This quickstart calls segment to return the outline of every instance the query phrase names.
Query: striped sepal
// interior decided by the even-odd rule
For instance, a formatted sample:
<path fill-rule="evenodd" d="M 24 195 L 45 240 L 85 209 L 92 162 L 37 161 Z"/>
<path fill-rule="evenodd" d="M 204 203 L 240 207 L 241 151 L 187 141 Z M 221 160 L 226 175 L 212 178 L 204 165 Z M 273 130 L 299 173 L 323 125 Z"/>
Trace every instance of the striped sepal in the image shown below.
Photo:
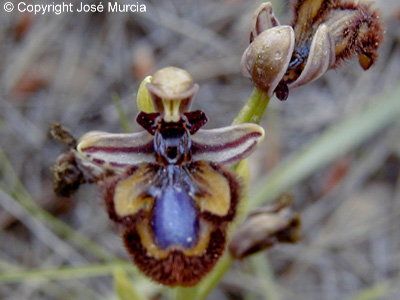
<path fill-rule="evenodd" d="M 196 134 L 192 136 L 192 157 L 194 161 L 209 161 L 224 164 L 232 164 L 236 163 L 250 155 L 257 145 L 264 138 L 264 132 L 263 128 L 255 124 L 247 123 L 209 130 L 199 130 Z"/>
<path fill-rule="evenodd" d="M 144 131 L 138 133 L 118 134 L 107 133 L 107 132 L 92 131 L 84 135 L 79 141 L 77 148 L 78 152 L 83 155 L 83 157 L 94 163 L 103 167 L 115 170 L 124 169 L 129 166 L 144 162 L 154 162 L 153 136 Z"/>

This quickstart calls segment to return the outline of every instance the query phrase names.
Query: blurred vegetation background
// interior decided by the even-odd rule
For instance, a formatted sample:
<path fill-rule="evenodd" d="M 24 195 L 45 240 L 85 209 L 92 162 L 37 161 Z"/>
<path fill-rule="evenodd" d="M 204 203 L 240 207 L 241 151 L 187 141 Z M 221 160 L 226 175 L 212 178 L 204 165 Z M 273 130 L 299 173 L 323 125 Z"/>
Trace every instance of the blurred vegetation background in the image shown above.
<path fill-rule="evenodd" d="M 253 89 L 249 80 L 240 75 L 239 64 L 242 53 L 248 42 L 248 31 L 251 15 L 261 1 L 229 0 L 213 1 L 155 0 L 143 2 L 147 5 L 147 13 L 88 13 L 35 15 L 15 12 L 7 13 L 0 6 L 0 293 L 0 299 L 117 299 L 112 284 L 112 265 L 116 258 L 128 259 L 115 228 L 108 219 L 98 192 L 94 186 L 84 186 L 70 199 L 56 197 L 52 190 L 51 166 L 64 147 L 49 137 L 49 127 L 52 122 L 58 122 L 68 127 L 77 137 L 90 130 L 122 132 L 120 110 L 125 113 L 134 131 L 140 130 L 134 121 L 137 113 L 135 102 L 137 88 L 143 78 L 160 68 L 171 65 L 187 69 L 201 88 L 193 107 L 204 110 L 210 119 L 206 128 L 229 125 Z M 381 10 L 386 32 L 378 63 L 369 71 L 363 72 L 356 60 L 345 64 L 338 70 L 329 72 L 317 81 L 292 91 L 286 103 L 273 99 L 263 123 L 266 133 L 266 140 L 251 159 L 252 185 L 250 192 L 260 203 L 272 195 L 257 194 L 258 188 L 270 182 L 269 174 L 280 174 L 272 188 L 277 193 L 285 191 L 293 194 L 295 206 L 301 213 L 303 224 L 303 239 L 298 245 L 278 245 L 267 253 L 235 265 L 207 299 L 316 299 L 400 299 L 400 117 L 400 108 L 392 100 L 388 120 L 380 110 L 385 108 L 387 98 L 400 100 L 400 2 L 396 0 L 380 0 L 375 3 Z M 162 288 L 136 276 L 132 283 L 139 292 L 155 299 Z M 282 24 L 290 20 L 289 1 L 271 1 Z M 308 148 L 309 157 L 302 165 L 299 153 Z M 329 138 L 318 148 L 314 141 L 327 134 Z M 291 158 L 298 162 L 296 172 L 286 162 Z M 346 137 L 351 145 L 342 149 L 340 145 Z M 327 150 L 331 153 L 329 159 L 320 154 Z M 364 110 L 372 105 L 374 109 L 363 115 Z M 381 116 L 379 124 L 372 120 L 375 116 Z M 339 125 L 343 124 L 340 131 L 331 131 Z M 357 133 L 365 127 L 368 133 Z M 33 3 L 52 3 L 37 0 Z M 359 135 L 360 141 L 351 143 Z M 265 254 L 269 260 L 260 260 Z"/>

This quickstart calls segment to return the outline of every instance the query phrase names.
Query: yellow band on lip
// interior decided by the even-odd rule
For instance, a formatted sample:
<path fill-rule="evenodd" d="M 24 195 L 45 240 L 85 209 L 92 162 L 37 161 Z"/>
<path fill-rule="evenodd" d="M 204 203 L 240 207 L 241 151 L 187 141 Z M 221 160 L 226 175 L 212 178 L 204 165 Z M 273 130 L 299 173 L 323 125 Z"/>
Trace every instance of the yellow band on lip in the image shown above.
<path fill-rule="evenodd" d="M 132 215 L 140 211 L 141 209 L 150 210 L 152 206 L 153 202 L 153 198 L 149 197 L 144 197 L 141 194 L 143 190 L 143 183 L 151 184 L 151 179 L 154 174 L 152 173 L 148 173 L 146 167 L 142 165 L 137 171 L 130 176 L 118 183 L 115 190 L 114 199 L 114 207 L 116 212 L 119 217 L 122 217 Z"/>
<path fill-rule="evenodd" d="M 197 243 L 194 247 L 187 249 L 177 246 L 171 247 L 165 250 L 158 247 L 154 241 L 149 226 L 149 222 L 146 220 L 141 223 L 137 225 L 137 230 L 141 240 L 142 245 L 146 248 L 150 255 L 158 259 L 164 259 L 169 255 L 172 250 L 178 250 L 182 251 L 185 255 L 190 256 L 202 255 L 207 248 L 209 243 L 211 234 L 212 228 L 206 221 L 200 219 L 200 233 L 199 238 Z"/>

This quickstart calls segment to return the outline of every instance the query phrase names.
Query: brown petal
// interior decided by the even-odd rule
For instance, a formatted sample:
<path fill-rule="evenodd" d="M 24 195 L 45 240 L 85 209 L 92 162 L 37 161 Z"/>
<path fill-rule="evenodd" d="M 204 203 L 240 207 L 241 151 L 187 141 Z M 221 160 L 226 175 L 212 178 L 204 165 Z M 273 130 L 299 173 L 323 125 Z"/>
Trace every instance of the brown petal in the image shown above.
<path fill-rule="evenodd" d="M 326 25 L 322 24 L 318 28 L 313 38 L 310 49 L 309 55 L 304 68 L 301 73 L 299 77 L 293 82 L 289 84 L 289 88 L 294 88 L 317 79 L 323 75 L 330 67 L 334 65 L 335 61 L 335 47 L 333 39 L 330 34 Z"/>
<path fill-rule="evenodd" d="M 266 2 L 261 4 L 254 13 L 253 15 L 250 36 L 250 42 L 252 42 L 259 34 L 268 29 L 280 25 L 279 21 L 278 21 L 274 15 L 272 5 L 270 2 Z"/>
<path fill-rule="evenodd" d="M 289 26 L 277 26 L 266 30 L 257 36 L 244 52 L 241 63 L 242 72 L 245 76 L 250 77 L 256 86 L 265 91 L 271 96 L 282 77 L 285 73 L 289 64 L 292 54 L 295 42 L 293 29 Z"/>
<path fill-rule="evenodd" d="M 321 24 L 325 24 L 334 41 L 336 58 L 335 63 L 332 67 L 337 67 L 342 61 L 358 55 L 360 64 L 364 70 L 368 69 L 375 61 L 378 55 L 377 51 L 383 39 L 383 30 L 379 12 L 372 7 L 372 2 L 366 1 L 343 1 L 337 0 L 333 1 L 321 0 L 297 0 L 293 2 L 294 12 L 294 18 L 292 22 L 296 37 L 296 44 L 295 48 L 308 43 L 309 39 L 314 35 L 317 29 Z"/>

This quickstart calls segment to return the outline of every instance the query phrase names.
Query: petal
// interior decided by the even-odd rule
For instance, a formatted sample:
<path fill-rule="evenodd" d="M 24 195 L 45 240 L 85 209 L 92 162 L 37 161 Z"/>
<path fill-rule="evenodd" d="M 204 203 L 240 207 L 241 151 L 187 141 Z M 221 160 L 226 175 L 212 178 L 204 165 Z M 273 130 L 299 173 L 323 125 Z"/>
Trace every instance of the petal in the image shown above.
<path fill-rule="evenodd" d="M 223 164 L 234 164 L 245 158 L 253 152 L 256 146 L 264 138 L 264 132 L 263 128 L 255 124 L 246 123 L 246 124 L 233 125 L 231 126 L 209 130 L 199 130 L 196 134 L 192 136 L 192 157 L 194 161 L 208 161 L 217 162 Z"/>
<path fill-rule="evenodd" d="M 160 98 L 173 100 L 174 99 L 184 99 L 189 97 L 193 97 L 197 89 L 190 74 L 185 70 L 179 68 L 173 67 L 167 67 L 157 71 L 153 76 L 150 83 L 146 84 L 150 94 L 155 95 Z"/>
<path fill-rule="evenodd" d="M 313 29 L 315 25 L 315 22 L 321 22 L 321 18 L 330 10 L 336 5 L 338 1 L 314 0 L 298 0 L 293 2 L 294 18 L 292 22 L 295 31 L 296 37 L 300 38 L 304 41 L 308 39 L 313 33 Z"/>
<path fill-rule="evenodd" d="M 146 86 L 147 84 L 151 82 L 152 77 L 150 76 L 146 76 L 142 81 L 139 86 L 139 88 L 137 94 L 137 106 L 139 110 L 144 112 L 147 113 L 154 113 L 155 111 L 154 105 L 151 98 L 150 94 Z"/>
<path fill-rule="evenodd" d="M 337 67 L 342 61 L 358 55 L 360 64 L 364 70 L 369 68 L 375 61 L 378 55 L 377 51 L 383 38 L 384 32 L 381 22 L 379 12 L 373 8 L 371 1 L 337 1 L 315 0 L 298 0 L 293 2 L 294 8 L 294 18 L 292 22 L 296 37 L 296 48 L 300 47 L 307 44 L 315 34 L 321 24 L 325 24 L 335 43 L 335 64 L 330 68 Z"/>
<path fill-rule="evenodd" d="M 266 30 L 256 37 L 243 54 L 241 63 L 242 73 L 246 76 L 251 78 L 256 86 L 265 91 L 271 96 L 273 92 L 287 70 L 293 51 L 295 42 L 294 31 L 290 26 L 277 26 Z"/>
<path fill-rule="evenodd" d="M 322 24 L 318 28 L 312 41 L 308 58 L 305 66 L 299 77 L 293 82 L 289 84 L 289 88 L 294 88 L 317 79 L 323 75 L 330 67 L 334 65 L 335 61 L 335 45 L 332 37 L 330 34 L 326 25 Z"/>
<path fill-rule="evenodd" d="M 76 150 L 86 159 L 107 169 L 123 169 L 129 166 L 143 162 L 154 162 L 153 136 L 144 131 L 138 133 L 120 134 L 107 133 L 107 132 L 92 131 L 86 134 L 80 139 Z"/>
<path fill-rule="evenodd" d="M 253 15 L 250 36 L 250 42 L 252 42 L 259 34 L 268 29 L 280 25 L 279 21 L 275 18 L 273 10 L 272 5 L 270 2 L 266 2 L 261 4 L 254 13 Z"/>

